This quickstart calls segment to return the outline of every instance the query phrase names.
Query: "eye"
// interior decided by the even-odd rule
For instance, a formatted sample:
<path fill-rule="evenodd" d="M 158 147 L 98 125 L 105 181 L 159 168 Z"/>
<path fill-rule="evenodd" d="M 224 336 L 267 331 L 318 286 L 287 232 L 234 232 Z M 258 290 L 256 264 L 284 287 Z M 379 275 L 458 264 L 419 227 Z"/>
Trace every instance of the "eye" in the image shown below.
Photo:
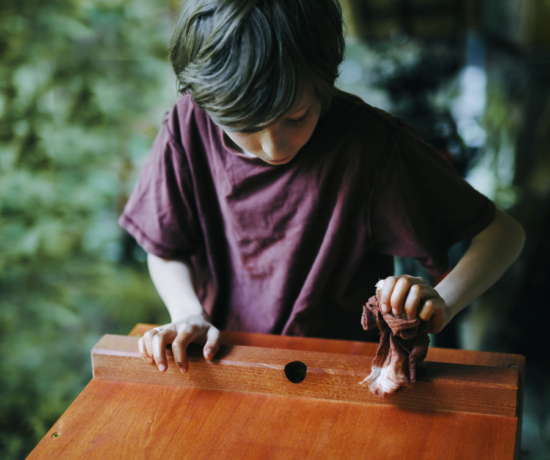
<path fill-rule="evenodd" d="M 287 119 L 288 123 L 293 126 L 295 126 L 299 125 L 304 122 L 307 117 L 308 113 L 307 111 L 301 118 L 297 119 Z"/>

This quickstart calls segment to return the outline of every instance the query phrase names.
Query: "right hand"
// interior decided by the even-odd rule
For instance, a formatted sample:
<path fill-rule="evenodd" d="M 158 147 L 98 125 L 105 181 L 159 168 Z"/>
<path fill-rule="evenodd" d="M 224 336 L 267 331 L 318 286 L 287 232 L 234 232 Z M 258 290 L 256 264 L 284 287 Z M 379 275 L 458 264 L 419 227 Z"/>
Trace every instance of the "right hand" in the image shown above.
<path fill-rule="evenodd" d="M 187 346 L 192 342 L 204 345 L 203 352 L 205 359 L 210 360 L 216 355 L 221 344 L 221 332 L 210 323 L 210 318 L 205 314 L 198 314 L 160 326 L 147 332 L 138 341 L 139 350 L 142 358 L 150 364 L 156 364 L 160 372 L 165 372 L 168 367 L 166 356 L 166 346 L 171 343 L 173 355 L 179 369 L 183 373 L 188 372 L 188 364 L 186 354 Z"/>

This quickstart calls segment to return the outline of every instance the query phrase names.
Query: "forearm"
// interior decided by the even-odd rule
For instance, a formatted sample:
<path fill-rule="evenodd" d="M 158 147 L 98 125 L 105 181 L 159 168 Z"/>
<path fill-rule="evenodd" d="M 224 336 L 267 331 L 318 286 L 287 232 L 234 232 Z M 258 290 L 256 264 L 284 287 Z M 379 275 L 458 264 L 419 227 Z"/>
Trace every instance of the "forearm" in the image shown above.
<path fill-rule="evenodd" d="M 148 264 L 151 277 L 156 288 L 161 298 L 165 304 L 169 312 L 173 322 L 196 315 L 205 313 L 193 287 L 191 270 L 187 264 L 181 261 L 169 260 L 163 259 L 148 253 Z"/>
<path fill-rule="evenodd" d="M 447 305 L 449 316 L 449 320 L 495 283 L 516 259 L 522 250 L 525 239 L 525 235 L 522 226 L 502 211 L 497 209 L 493 222 L 473 239 L 471 245 L 455 268 L 435 288 Z"/>
<path fill-rule="evenodd" d="M 152 280 L 158 292 L 165 304 L 171 316 L 171 323 L 149 330 L 139 339 L 138 344 L 142 358 L 151 364 L 155 363 L 158 367 L 159 371 L 164 372 L 168 369 L 167 346 L 171 344 L 172 353 L 179 369 L 183 373 L 188 372 L 188 365 L 186 351 L 188 345 L 192 342 L 204 345 L 203 352 L 205 359 L 210 360 L 215 356 L 221 344 L 221 335 L 219 330 L 211 324 L 209 316 L 203 308 L 194 290 L 192 279 L 192 273 L 188 265 L 181 261 L 167 260 L 148 254 L 148 264 Z"/>

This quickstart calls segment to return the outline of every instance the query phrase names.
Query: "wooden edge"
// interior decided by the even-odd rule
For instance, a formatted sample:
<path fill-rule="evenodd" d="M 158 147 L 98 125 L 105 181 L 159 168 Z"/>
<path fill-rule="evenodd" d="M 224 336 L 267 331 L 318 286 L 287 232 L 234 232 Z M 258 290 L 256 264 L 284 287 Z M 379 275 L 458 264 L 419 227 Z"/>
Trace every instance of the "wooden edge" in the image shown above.
<path fill-rule="evenodd" d="M 142 323 L 137 323 L 132 329 L 127 336 L 131 336 L 139 338 L 147 331 L 155 327 L 158 327 L 159 325 L 150 324 Z"/>
<path fill-rule="evenodd" d="M 521 437 L 522 433 L 523 413 L 524 391 L 526 367 L 526 357 L 518 355 L 521 359 L 518 363 L 517 367 L 519 372 L 518 381 L 519 390 L 517 393 L 516 414 L 518 421 L 516 434 L 515 457 L 514 455 L 515 460 L 520 460 L 521 454 Z"/>
<path fill-rule="evenodd" d="M 139 355 L 136 337 L 105 335 L 92 350 L 92 364 L 95 378 L 102 379 L 252 393 L 258 393 L 383 405 L 397 405 L 405 408 L 475 413 L 511 417 L 516 417 L 516 406 L 518 387 L 518 369 L 488 367 L 442 363 L 427 363 L 427 376 L 419 380 L 412 389 L 398 392 L 385 398 L 377 397 L 359 383 L 370 373 L 371 357 L 295 350 L 275 349 L 234 345 L 222 347 L 215 359 L 210 362 L 203 359 L 200 346 L 191 346 L 188 350 L 189 372 L 184 375 L 179 372 L 172 357 L 168 356 L 168 370 L 161 374 L 155 366 L 147 364 Z M 285 374 L 285 365 L 295 361 L 305 363 L 307 367 L 306 379 L 297 384 L 289 381 Z"/>
<path fill-rule="evenodd" d="M 374 357 L 378 343 L 297 337 L 255 333 L 222 331 L 223 343 L 229 345 L 246 345 L 260 347 L 291 349 L 309 351 L 325 351 Z M 525 359 L 522 355 L 468 350 L 449 349 L 430 347 L 426 361 L 431 361 L 505 368 L 517 368 L 521 373 L 525 373 Z M 157 325 L 139 323 L 132 330 L 129 335 L 139 337 Z"/>
<path fill-rule="evenodd" d="M 228 345 L 245 345 L 266 348 L 289 349 L 309 351 L 337 352 L 339 353 L 369 356 L 374 356 L 378 347 L 378 343 L 366 342 L 362 342 L 304 337 L 286 336 L 258 333 L 244 332 L 222 331 L 222 343 Z M 139 323 L 135 326 L 128 336 L 141 337 L 149 330 L 159 326 L 156 325 L 146 324 Z"/>

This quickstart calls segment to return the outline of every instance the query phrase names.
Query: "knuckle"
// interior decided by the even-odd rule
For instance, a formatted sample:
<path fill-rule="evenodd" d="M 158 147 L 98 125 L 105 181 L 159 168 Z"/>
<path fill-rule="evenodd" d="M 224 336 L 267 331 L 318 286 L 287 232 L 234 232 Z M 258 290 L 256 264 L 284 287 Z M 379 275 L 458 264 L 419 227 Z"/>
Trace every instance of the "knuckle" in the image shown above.
<path fill-rule="evenodd" d="M 172 344 L 172 350 L 174 354 L 180 354 L 182 350 L 181 344 L 177 341 L 174 341 Z"/>
<path fill-rule="evenodd" d="M 196 334 L 198 330 L 198 326 L 195 324 L 189 324 L 189 323 L 185 325 L 182 330 L 186 333 L 191 335 Z"/>
<path fill-rule="evenodd" d="M 410 279 L 404 276 L 402 276 L 397 280 L 397 284 L 401 287 L 404 286 L 408 286 L 412 284 Z"/>
<path fill-rule="evenodd" d="M 164 332 L 162 331 L 154 335 L 152 339 L 154 341 L 162 341 L 162 340 L 164 336 Z"/>
<path fill-rule="evenodd" d="M 180 334 L 181 338 L 182 336 L 182 340 L 184 340 L 186 339 L 193 334 L 193 330 L 192 326 L 188 325 L 186 325 L 181 329 Z"/>

